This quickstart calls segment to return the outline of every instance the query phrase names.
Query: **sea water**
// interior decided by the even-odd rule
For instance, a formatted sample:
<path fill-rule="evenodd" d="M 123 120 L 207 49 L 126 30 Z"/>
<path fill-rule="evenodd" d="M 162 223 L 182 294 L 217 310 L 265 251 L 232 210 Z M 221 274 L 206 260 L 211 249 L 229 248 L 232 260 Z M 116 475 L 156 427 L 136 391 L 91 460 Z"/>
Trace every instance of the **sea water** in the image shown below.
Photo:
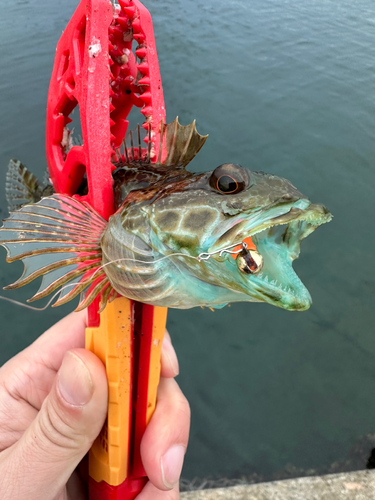
<path fill-rule="evenodd" d="M 267 479 L 291 463 L 297 468 L 327 470 L 332 462 L 342 460 L 361 436 L 375 432 L 375 334 L 374 282 L 375 145 L 375 7 L 372 0 L 144 0 L 153 17 L 168 120 L 178 115 L 184 125 L 197 118 L 198 132 L 211 136 L 191 166 L 192 170 L 207 171 L 227 161 L 287 177 L 314 202 L 324 202 L 334 215 L 334 219 L 303 242 L 301 256 L 294 266 L 313 296 L 313 305 L 308 312 L 293 313 L 262 304 L 235 304 L 213 313 L 209 310 L 169 311 L 168 326 L 180 360 L 181 375 L 177 378 L 192 407 L 192 430 L 183 475 L 188 478 L 209 476 L 239 477 L 256 473 Z M 18 158 L 41 178 L 45 170 L 44 139 L 46 99 L 56 43 L 76 6 L 76 0 L 56 1 L 16 0 L 2 4 L 0 20 L 0 185 L 4 186 L 6 168 L 9 158 Z M 3 363 L 71 309 L 71 305 L 36 313 L 0 301 L 1 328 L 0 359 Z M 22 271 L 22 264 L 6 264 L 1 250 L 0 286 L 16 281 Z M 29 289 L 7 292 L 7 296 L 24 301 L 33 293 Z M 4 188 L 0 190 L 1 216 L 7 216 Z"/>

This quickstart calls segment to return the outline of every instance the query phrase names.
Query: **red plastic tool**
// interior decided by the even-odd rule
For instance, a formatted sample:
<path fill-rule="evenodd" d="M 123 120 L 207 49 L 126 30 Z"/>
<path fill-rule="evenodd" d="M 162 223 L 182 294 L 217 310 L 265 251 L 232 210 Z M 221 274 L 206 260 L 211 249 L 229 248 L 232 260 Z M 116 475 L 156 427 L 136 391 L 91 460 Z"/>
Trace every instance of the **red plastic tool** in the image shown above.
<path fill-rule="evenodd" d="M 161 119 L 165 122 L 165 108 L 151 17 L 149 13 L 138 0 L 119 0 L 116 6 L 108 0 L 82 0 L 76 10 L 58 43 L 48 96 L 46 136 L 47 161 L 51 179 L 56 191 L 74 196 L 86 175 L 88 194 L 80 198 L 89 202 L 94 209 L 107 219 L 114 211 L 111 173 L 114 167 L 112 162 L 125 136 L 128 126 L 128 115 L 133 106 L 139 107 L 145 121 L 142 126 L 147 130 L 151 127 L 152 161 L 157 161 Z M 126 299 L 116 299 L 99 316 L 97 300 L 89 308 L 89 325 L 86 344 L 106 363 L 109 382 L 109 412 L 106 424 L 92 451 L 90 458 L 90 500 L 131 500 L 139 493 L 146 481 L 140 455 L 140 441 L 155 405 L 156 389 L 160 372 L 160 348 L 166 320 L 166 310 L 133 302 Z M 70 114 L 79 105 L 83 145 L 71 145 Z M 128 374 L 125 381 L 121 373 Z"/>

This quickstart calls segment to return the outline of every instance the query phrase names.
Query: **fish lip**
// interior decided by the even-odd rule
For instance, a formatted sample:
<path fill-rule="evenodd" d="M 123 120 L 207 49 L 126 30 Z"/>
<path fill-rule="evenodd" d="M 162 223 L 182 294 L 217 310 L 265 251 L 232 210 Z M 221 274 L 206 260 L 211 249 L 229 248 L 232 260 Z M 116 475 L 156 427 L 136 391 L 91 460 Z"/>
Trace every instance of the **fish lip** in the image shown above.
<path fill-rule="evenodd" d="M 257 275 L 252 275 L 252 284 L 257 286 L 256 292 L 261 296 L 263 295 L 265 301 L 279 307 L 293 311 L 303 311 L 309 309 L 312 303 L 312 299 L 308 290 L 291 266 L 289 279 L 291 275 L 294 283 L 292 284 L 293 288 L 288 284 L 283 287 L 279 281 L 275 280 L 269 281 L 268 276 L 265 272 L 262 272 Z"/>
<path fill-rule="evenodd" d="M 304 220 L 310 224 L 313 228 L 311 232 L 317 227 L 324 223 L 329 222 L 332 218 L 332 216 L 326 207 L 320 204 L 313 204 L 308 200 L 298 200 L 298 202 L 288 206 L 285 212 L 275 217 L 271 216 L 261 221 L 261 223 L 251 227 L 254 222 L 254 218 L 260 218 L 262 214 L 266 213 L 271 209 L 280 208 L 280 205 L 270 205 L 264 208 L 260 211 L 254 214 L 245 214 L 238 218 L 238 220 L 218 236 L 215 241 L 208 250 L 208 252 L 214 252 L 231 245 L 240 244 L 246 237 L 251 237 L 264 230 L 279 225 L 284 225 L 297 220 Z M 306 203 L 304 208 L 299 208 L 297 203 L 302 201 Z"/>
<path fill-rule="evenodd" d="M 293 311 L 303 311 L 308 309 L 312 302 L 311 295 L 293 268 L 292 263 L 294 259 L 298 257 L 300 249 L 300 242 L 320 225 L 330 221 L 332 217 L 324 205 L 310 204 L 306 209 L 297 211 L 292 209 L 286 215 L 269 221 L 268 227 L 261 230 L 266 232 L 266 236 L 259 239 L 255 235 L 254 240 L 258 250 L 268 262 L 268 266 L 264 265 L 259 274 L 253 276 L 252 284 L 256 286 L 259 295 L 266 294 L 269 303 Z M 268 230 L 281 225 L 286 226 L 285 235 L 289 233 L 292 240 L 287 239 L 277 243 L 274 239 L 274 246 L 272 251 L 272 235 L 271 239 L 271 251 L 268 244 L 270 240 Z M 275 269 L 281 269 L 280 273 L 275 273 Z M 293 229 L 295 238 L 293 243 Z M 255 234 L 262 233 L 258 230 Z"/>
<path fill-rule="evenodd" d="M 281 262 L 277 266 L 282 269 L 281 277 L 274 275 L 279 280 L 265 279 L 271 271 L 265 266 L 258 274 L 248 275 L 242 275 L 240 271 L 240 279 L 246 291 L 250 282 L 252 289 L 246 292 L 251 296 L 255 293 L 262 300 L 273 305 L 292 311 L 305 311 L 311 306 L 312 300 L 309 292 L 292 267 L 292 261 L 299 255 L 299 243 L 309 234 L 322 224 L 330 221 L 332 216 L 324 205 L 314 204 L 308 202 L 305 207 L 292 206 L 276 217 L 271 216 L 261 221 L 261 223 L 252 227 L 253 220 L 240 220 L 220 236 L 216 242 L 209 250 L 209 252 L 221 249 L 223 241 L 228 235 L 233 236 L 230 232 L 235 232 L 235 237 L 230 244 L 241 243 L 245 238 L 255 236 L 254 241 L 260 254 L 266 257 L 267 251 L 258 246 L 256 235 L 277 226 L 289 226 L 299 220 L 307 223 L 301 226 L 297 234 L 298 250 L 295 254 L 287 242 L 287 259 L 280 256 Z M 267 211 L 266 207 L 263 212 Z"/>

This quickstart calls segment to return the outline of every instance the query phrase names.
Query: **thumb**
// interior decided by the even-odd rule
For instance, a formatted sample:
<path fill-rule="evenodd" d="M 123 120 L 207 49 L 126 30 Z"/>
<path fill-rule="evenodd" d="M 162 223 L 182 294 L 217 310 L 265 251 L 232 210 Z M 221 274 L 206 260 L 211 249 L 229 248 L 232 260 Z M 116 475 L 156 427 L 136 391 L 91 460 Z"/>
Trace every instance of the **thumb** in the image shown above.
<path fill-rule="evenodd" d="M 107 408 L 107 381 L 104 367 L 100 360 L 92 353 L 83 349 L 75 349 L 66 353 L 51 392 L 46 398 L 36 418 L 18 442 L 5 452 L 7 456 L 1 465 L 0 470 L 5 466 L 6 471 L 1 471 L 8 475 L 10 485 L 14 485 L 16 494 L 8 498 L 35 500 L 51 500 L 58 497 L 77 465 L 88 451 L 104 424 Z"/>

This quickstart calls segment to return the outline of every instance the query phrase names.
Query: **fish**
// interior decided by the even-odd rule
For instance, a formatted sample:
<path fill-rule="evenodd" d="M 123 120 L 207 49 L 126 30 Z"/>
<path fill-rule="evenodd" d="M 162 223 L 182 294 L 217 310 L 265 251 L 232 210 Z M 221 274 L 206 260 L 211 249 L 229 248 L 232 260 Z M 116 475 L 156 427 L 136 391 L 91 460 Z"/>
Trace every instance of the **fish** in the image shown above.
<path fill-rule="evenodd" d="M 153 164 L 149 150 L 127 145 L 118 154 L 112 175 L 115 204 L 115 213 L 106 221 L 87 203 L 78 196 L 56 193 L 44 196 L 43 190 L 51 190 L 53 186 L 40 186 L 34 176 L 19 162 L 13 161 L 7 179 L 7 197 L 12 209 L 0 232 L 0 244 L 7 249 L 7 262 L 22 260 L 24 267 L 22 277 L 4 289 L 16 289 L 42 276 L 40 288 L 29 302 L 57 293 L 57 298 L 53 306 L 62 305 L 80 295 L 77 310 L 85 309 L 99 296 L 101 310 L 118 295 L 150 305 L 184 309 L 200 306 L 218 309 L 235 302 L 263 302 L 292 311 L 304 311 L 310 307 L 312 300 L 308 291 L 293 269 L 293 261 L 299 257 L 301 241 L 321 225 L 330 221 L 333 216 L 324 205 L 313 203 L 288 180 L 275 175 L 248 169 L 238 164 L 224 163 L 213 170 L 202 173 L 191 173 L 186 167 L 199 151 L 208 137 L 197 133 L 195 122 L 183 127 L 177 119 L 168 124 L 160 123 L 159 156 Z M 88 188 L 83 185 L 78 193 L 82 195 Z"/>

